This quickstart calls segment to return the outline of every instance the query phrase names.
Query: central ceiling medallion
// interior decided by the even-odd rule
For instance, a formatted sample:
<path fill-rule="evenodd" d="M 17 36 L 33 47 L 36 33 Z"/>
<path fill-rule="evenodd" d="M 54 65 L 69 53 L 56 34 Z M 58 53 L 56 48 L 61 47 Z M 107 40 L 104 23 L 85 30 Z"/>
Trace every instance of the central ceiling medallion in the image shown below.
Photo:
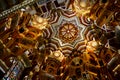
<path fill-rule="evenodd" d="M 64 43 L 68 42 L 71 43 L 72 42 L 77 38 L 79 30 L 78 29 L 74 24 L 70 23 L 66 23 L 62 25 L 59 29 L 59 37 L 62 41 Z"/>

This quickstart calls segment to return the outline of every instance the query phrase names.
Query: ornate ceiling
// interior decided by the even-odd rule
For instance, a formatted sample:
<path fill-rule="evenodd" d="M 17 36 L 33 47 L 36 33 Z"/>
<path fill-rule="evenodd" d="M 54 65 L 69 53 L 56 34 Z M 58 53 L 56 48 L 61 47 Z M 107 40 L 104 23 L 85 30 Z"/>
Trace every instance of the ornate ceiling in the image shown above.
<path fill-rule="evenodd" d="M 120 64 L 119 56 L 120 42 L 119 43 L 120 37 L 120 25 L 119 21 L 120 21 L 119 15 L 120 11 L 119 12 L 120 6 L 117 4 L 120 4 L 120 0 L 60 0 L 44 0 L 42 4 L 41 1 L 35 2 L 32 6 L 28 6 L 22 9 L 15 12 L 6 18 L 0 21 L 0 55 L 1 53 L 0 59 L 4 61 L 6 65 L 10 66 L 9 59 L 15 57 L 19 59 L 25 66 L 25 61 L 29 60 L 27 61 L 32 65 L 25 68 L 24 72 L 28 74 L 24 74 L 20 78 L 22 79 L 27 77 L 33 80 L 90 80 L 118 80 L 120 75 L 120 68 L 119 64 Z M 5 11 L 1 13 L 3 14 L 5 12 Z M 26 56 L 27 57 L 23 57 L 23 55 Z"/>
<path fill-rule="evenodd" d="M 71 11 L 67 11 L 63 9 L 60 9 L 59 14 L 57 12 L 50 15 L 50 19 L 49 22 L 51 25 L 49 28 L 44 30 L 44 36 L 45 38 L 49 38 L 50 39 L 50 43 L 48 43 L 49 46 L 52 51 L 53 49 L 53 51 L 58 49 L 61 48 L 63 53 L 65 53 L 70 54 L 74 48 L 75 49 L 81 51 L 81 52 L 85 50 L 85 45 L 86 47 L 85 41 L 88 40 L 92 40 L 93 38 L 92 30 L 89 30 L 90 26 L 91 28 L 92 23 L 89 18 L 88 18 L 84 16 L 78 17 L 76 16 L 76 12 Z"/>

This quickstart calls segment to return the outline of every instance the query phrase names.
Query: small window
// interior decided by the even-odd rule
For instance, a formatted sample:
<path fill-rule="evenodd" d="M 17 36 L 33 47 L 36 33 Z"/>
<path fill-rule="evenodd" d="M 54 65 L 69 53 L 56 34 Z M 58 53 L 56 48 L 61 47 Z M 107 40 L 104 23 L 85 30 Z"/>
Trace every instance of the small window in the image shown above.
<path fill-rule="evenodd" d="M 47 10 L 45 6 L 41 6 L 41 8 L 44 13 L 48 11 Z"/>
<path fill-rule="evenodd" d="M 103 0 L 100 2 L 105 3 L 107 2 L 107 0 Z"/>
<path fill-rule="evenodd" d="M 54 2 L 56 6 L 56 7 L 60 7 L 59 3 L 56 1 L 54 1 Z"/>
<path fill-rule="evenodd" d="M 49 2 L 45 5 L 48 5 L 46 6 L 48 10 L 49 12 L 52 8 L 52 4 L 53 3 Z"/>

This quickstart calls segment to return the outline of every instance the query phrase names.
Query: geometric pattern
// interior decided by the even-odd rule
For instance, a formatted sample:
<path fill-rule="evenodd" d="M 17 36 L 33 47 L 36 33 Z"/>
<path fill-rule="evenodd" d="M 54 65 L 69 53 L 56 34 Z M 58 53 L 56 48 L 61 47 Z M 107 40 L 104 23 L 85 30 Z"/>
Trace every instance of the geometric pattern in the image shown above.
<path fill-rule="evenodd" d="M 63 24 L 63 25 L 59 27 L 58 31 L 57 35 L 58 33 L 58 39 L 59 37 L 61 41 L 65 43 L 70 42 L 68 43 L 72 42 L 78 37 L 79 31 L 77 27 L 75 27 L 75 25 L 71 23 L 67 23 Z"/>
<path fill-rule="evenodd" d="M 85 40 L 92 40 L 93 36 L 93 34 L 92 30 L 89 30 L 89 27 L 91 27 L 91 21 L 87 18 L 83 16 L 79 17 L 77 17 L 75 12 L 67 10 L 60 10 L 59 8 L 58 12 L 56 12 L 50 13 L 49 19 L 49 23 L 52 25 L 50 27 L 44 30 L 44 37 L 49 39 L 50 40 L 48 44 L 47 44 L 50 49 L 50 50 L 54 51 L 60 48 L 62 49 L 62 53 L 69 56 L 69 54 L 71 54 L 73 50 L 74 49 L 75 49 L 82 52 L 84 51 L 86 47 Z"/>

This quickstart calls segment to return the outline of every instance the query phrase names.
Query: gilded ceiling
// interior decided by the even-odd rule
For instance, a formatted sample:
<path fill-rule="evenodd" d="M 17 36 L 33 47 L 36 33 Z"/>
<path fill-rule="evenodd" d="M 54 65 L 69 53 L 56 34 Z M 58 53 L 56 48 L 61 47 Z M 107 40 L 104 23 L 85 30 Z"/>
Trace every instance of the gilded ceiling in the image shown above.
<path fill-rule="evenodd" d="M 1 54 L 0 58 L 4 61 L 9 59 L 9 57 L 16 57 L 20 60 L 24 62 L 22 55 L 26 55 L 26 60 L 31 64 L 29 74 L 24 74 L 26 76 L 21 76 L 24 78 L 27 76 L 31 78 L 31 80 L 118 80 L 120 75 L 119 57 L 120 41 L 120 22 L 119 24 L 120 19 L 119 15 L 120 11 L 120 5 L 119 7 L 120 1 L 118 0 L 46 0 L 45 3 L 36 2 L 35 4 L 26 7 L 11 14 L 0 22 L 0 54 Z"/>

